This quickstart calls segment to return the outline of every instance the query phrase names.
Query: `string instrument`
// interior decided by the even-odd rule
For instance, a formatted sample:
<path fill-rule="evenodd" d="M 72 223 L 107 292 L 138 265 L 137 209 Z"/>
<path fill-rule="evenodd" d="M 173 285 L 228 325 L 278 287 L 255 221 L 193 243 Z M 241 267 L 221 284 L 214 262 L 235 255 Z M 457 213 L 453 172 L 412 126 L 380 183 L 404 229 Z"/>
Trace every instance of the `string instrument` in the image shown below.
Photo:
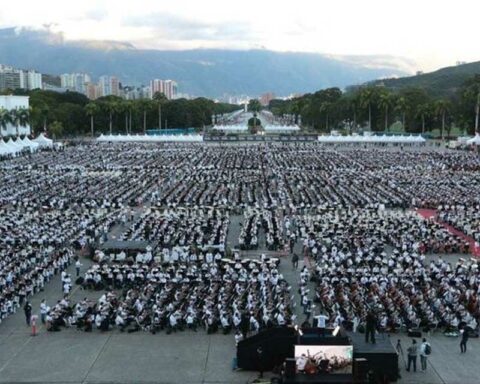
<path fill-rule="evenodd" d="M 309 350 L 307 350 L 307 355 L 308 359 L 304 369 L 305 373 L 310 375 L 314 375 L 318 373 L 318 368 L 315 361 L 311 356 Z"/>

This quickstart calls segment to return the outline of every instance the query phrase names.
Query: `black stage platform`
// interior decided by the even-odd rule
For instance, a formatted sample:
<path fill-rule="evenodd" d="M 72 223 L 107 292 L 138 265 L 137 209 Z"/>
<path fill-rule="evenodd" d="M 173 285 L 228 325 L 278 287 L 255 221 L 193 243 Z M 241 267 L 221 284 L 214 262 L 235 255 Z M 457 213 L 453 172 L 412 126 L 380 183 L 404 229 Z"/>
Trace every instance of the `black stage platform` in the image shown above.
<path fill-rule="evenodd" d="M 399 372 L 398 363 L 398 355 L 388 335 L 384 334 L 376 335 L 376 344 L 366 343 L 365 340 L 365 335 L 360 333 L 352 333 L 346 332 L 352 341 L 354 347 L 353 350 L 353 355 L 354 359 L 361 358 L 367 359 L 368 363 L 368 370 L 372 370 L 377 378 L 382 379 L 386 377 L 391 381 L 397 381 Z"/>
<path fill-rule="evenodd" d="M 238 367 L 247 370 L 258 370 L 260 363 L 266 372 L 282 365 L 287 358 L 294 358 L 294 345 L 353 345 L 353 359 L 367 359 L 366 364 L 362 366 L 361 371 L 365 373 L 371 371 L 378 381 L 387 379 L 391 382 L 397 380 L 399 371 L 398 366 L 398 355 L 389 337 L 383 334 L 377 335 L 376 344 L 365 343 L 365 334 L 341 331 L 338 336 L 333 337 L 329 329 L 324 336 L 316 328 L 304 330 L 302 337 L 292 328 L 276 327 L 261 332 L 240 342 L 237 348 L 237 357 Z M 319 381 L 318 376 L 295 375 L 294 380 L 311 380 L 309 381 L 291 381 L 291 383 L 314 383 Z M 257 347 L 263 347 L 263 361 L 259 363 L 257 352 Z M 339 374 L 331 374 L 327 377 L 332 380 L 346 380 Z M 356 370 L 355 363 L 353 369 L 355 377 L 359 377 L 360 369 Z M 335 383 L 340 381 L 321 381 L 327 383 Z M 341 381 L 344 383 L 349 381 Z"/>

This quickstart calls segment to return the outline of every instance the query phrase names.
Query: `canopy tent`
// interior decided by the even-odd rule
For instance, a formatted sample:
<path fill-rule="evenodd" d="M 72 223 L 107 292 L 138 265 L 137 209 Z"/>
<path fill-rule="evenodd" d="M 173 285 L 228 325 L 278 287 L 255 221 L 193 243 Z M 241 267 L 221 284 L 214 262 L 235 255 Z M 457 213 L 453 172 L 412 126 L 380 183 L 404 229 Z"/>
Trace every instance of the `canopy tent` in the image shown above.
<path fill-rule="evenodd" d="M 268 132 L 293 132 L 301 130 L 299 129 L 301 128 L 297 125 L 266 125 L 265 127 L 265 131 Z"/>
<path fill-rule="evenodd" d="M 15 154 L 19 152 L 19 149 L 9 145 L 2 140 L 4 139 L 0 139 L 0 155 L 13 154 Z"/>
<path fill-rule="evenodd" d="M 97 141 L 102 142 L 199 142 L 203 141 L 203 136 L 198 134 L 192 135 L 152 135 L 154 136 L 146 135 L 105 135 L 101 134 L 97 139 Z"/>
<path fill-rule="evenodd" d="M 39 148 L 39 144 L 30 140 L 28 137 L 29 136 L 25 136 L 22 141 L 23 145 L 28 147 L 33 151 L 37 150 Z"/>
<path fill-rule="evenodd" d="M 236 125 L 216 125 L 212 127 L 212 130 L 215 130 L 227 132 L 234 132 L 247 131 L 248 128 L 247 125 L 242 125 L 238 124 Z"/>
<path fill-rule="evenodd" d="M 38 137 L 33 140 L 33 142 L 37 143 L 39 146 L 40 147 L 53 147 L 53 140 L 50 139 L 44 136 L 42 132 Z"/>
<path fill-rule="evenodd" d="M 470 145 L 480 145 L 480 134 L 476 134 L 475 137 L 471 138 L 472 139 L 467 140 L 467 144 Z"/>
<path fill-rule="evenodd" d="M 369 136 L 339 136 L 329 135 L 327 136 L 319 136 L 318 141 L 322 143 L 358 143 L 360 144 L 365 143 L 404 144 L 419 144 L 427 142 L 422 136 L 415 136 L 411 135 L 407 136 L 386 136 L 388 135 L 376 136 L 373 135 Z"/>

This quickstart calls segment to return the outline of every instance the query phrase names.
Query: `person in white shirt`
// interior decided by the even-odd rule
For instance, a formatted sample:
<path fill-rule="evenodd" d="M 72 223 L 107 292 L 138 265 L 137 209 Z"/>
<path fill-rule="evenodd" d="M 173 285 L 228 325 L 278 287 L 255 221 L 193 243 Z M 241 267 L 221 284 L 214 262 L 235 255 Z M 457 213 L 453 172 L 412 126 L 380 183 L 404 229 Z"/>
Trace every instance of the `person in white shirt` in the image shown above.
<path fill-rule="evenodd" d="M 321 335 L 325 335 L 325 330 L 327 322 L 329 319 L 329 317 L 322 313 L 319 313 L 318 315 L 313 318 L 316 320 L 317 328 L 319 328 L 320 332 Z"/>
<path fill-rule="evenodd" d="M 305 369 L 305 367 L 308 361 L 308 359 L 305 354 L 302 354 L 299 358 L 298 356 L 296 363 L 297 367 L 297 371 L 303 373 Z"/>
<path fill-rule="evenodd" d="M 427 350 L 430 350 L 430 345 L 424 337 L 420 346 L 420 354 L 421 368 L 422 372 L 425 372 L 427 368 L 427 359 L 428 357 Z"/>
<path fill-rule="evenodd" d="M 75 263 L 76 275 L 76 277 L 79 277 L 80 275 L 80 270 L 82 265 L 79 259 L 77 259 Z"/>
<path fill-rule="evenodd" d="M 42 299 L 40 306 L 41 321 L 43 325 L 44 324 L 46 323 L 46 316 L 48 311 L 48 307 L 45 299 Z"/>

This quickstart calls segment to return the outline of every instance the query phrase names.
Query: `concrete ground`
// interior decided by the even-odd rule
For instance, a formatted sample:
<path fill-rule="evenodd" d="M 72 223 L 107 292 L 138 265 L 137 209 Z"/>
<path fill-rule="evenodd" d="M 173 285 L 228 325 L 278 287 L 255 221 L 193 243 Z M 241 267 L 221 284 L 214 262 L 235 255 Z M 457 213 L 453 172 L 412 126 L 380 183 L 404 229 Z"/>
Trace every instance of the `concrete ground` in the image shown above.
<path fill-rule="evenodd" d="M 140 332 L 130 334 L 121 333 L 116 330 L 105 333 L 98 332 L 86 333 L 72 329 L 63 330 L 57 333 L 48 333 L 41 325 L 36 337 L 30 336 L 30 328 L 26 326 L 22 311 L 0 323 L 0 383 L 96 383 L 100 384 L 123 383 L 193 383 L 251 383 L 258 375 L 254 372 L 233 372 L 231 366 L 235 351 L 233 335 L 207 335 L 202 329 L 195 333 L 187 331 L 169 335 L 162 333 L 153 334 Z M 475 338 L 469 341 L 467 354 L 460 354 L 458 338 L 448 338 L 439 333 L 428 338 L 432 346 L 432 354 L 429 359 L 427 373 L 421 373 L 419 360 L 416 373 L 406 372 L 404 363 L 400 357 L 401 378 L 397 383 L 454 384 L 477 384 L 480 380 L 480 366 L 478 358 L 480 354 L 480 344 Z M 31 300 L 34 310 L 38 312 L 40 300 L 45 297 L 50 305 L 62 296 L 58 275 L 42 293 L 37 295 Z M 289 256 L 283 256 L 280 271 L 293 286 L 292 292 L 297 296 L 297 283 L 298 273 L 292 270 Z M 96 298 L 100 293 L 80 290 L 77 286 L 72 293 L 72 300 L 76 301 L 84 297 Z M 238 236 L 240 217 L 233 217 L 228 239 L 230 243 Z M 405 351 L 411 341 L 404 335 L 391 335 L 394 345 L 399 338 Z M 263 250 L 248 253 L 249 258 L 258 256 Z M 304 321 L 297 303 L 298 322 Z M 300 260 L 299 271 L 305 263 Z M 87 268 L 88 263 L 85 259 L 83 269 Z M 300 244 L 296 244 L 296 250 L 300 252 Z M 74 274 L 73 268 L 69 271 Z"/>

